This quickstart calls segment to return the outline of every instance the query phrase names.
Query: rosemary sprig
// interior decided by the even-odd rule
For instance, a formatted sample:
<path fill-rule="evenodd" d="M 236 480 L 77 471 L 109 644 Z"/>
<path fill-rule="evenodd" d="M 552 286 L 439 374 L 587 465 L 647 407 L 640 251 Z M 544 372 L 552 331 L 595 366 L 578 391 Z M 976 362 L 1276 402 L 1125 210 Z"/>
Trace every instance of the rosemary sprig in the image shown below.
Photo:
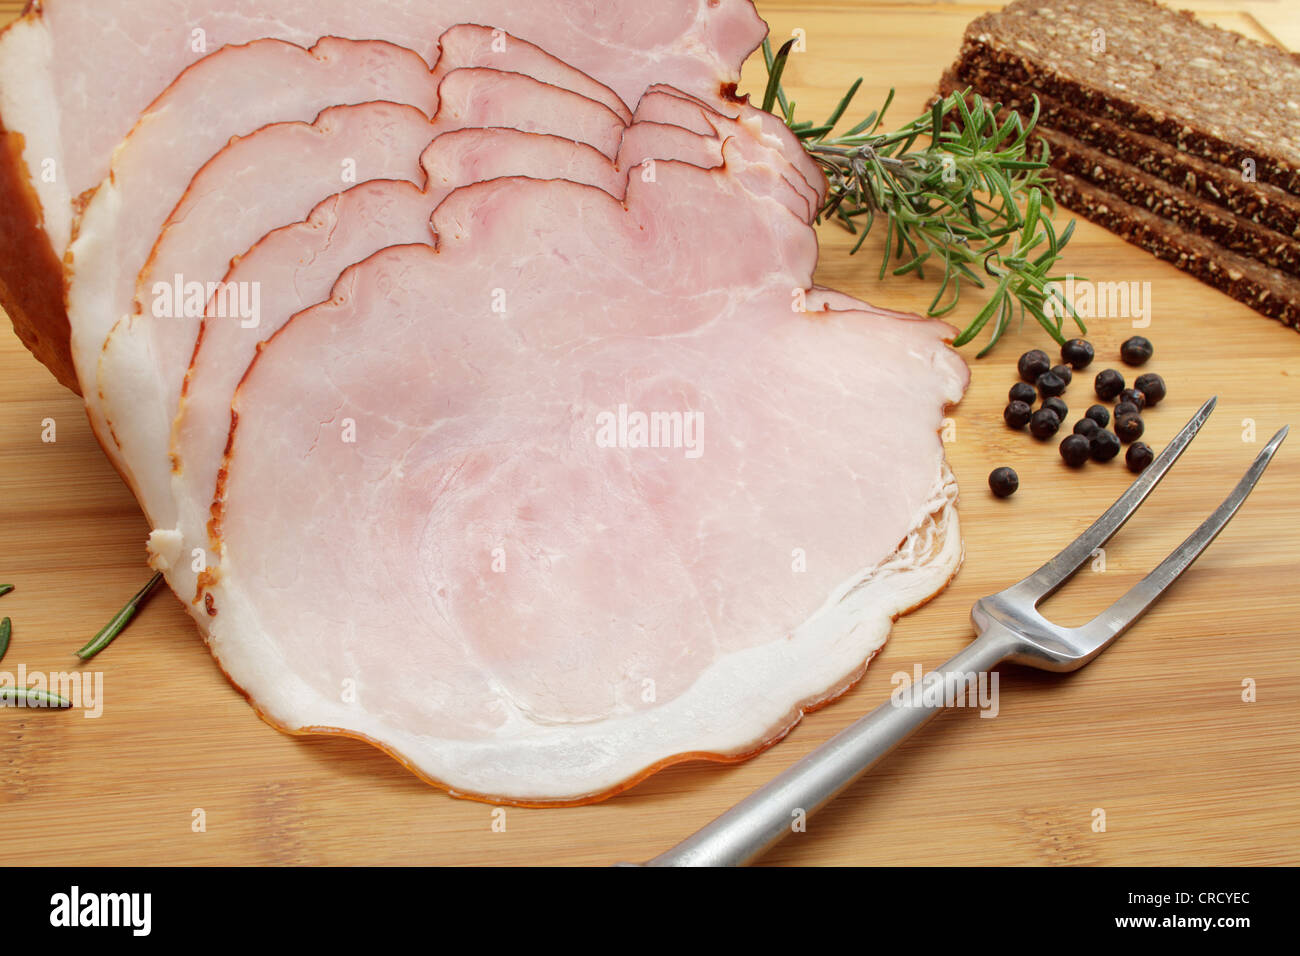
<path fill-rule="evenodd" d="M 162 572 L 156 572 L 145 586 L 138 591 L 116 615 L 83 647 L 76 652 L 77 656 L 83 660 L 89 660 L 109 645 L 127 626 L 141 605 L 163 579 Z"/>
<path fill-rule="evenodd" d="M 10 642 L 12 630 L 12 625 L 9 617 L 4 617 L 0 622 L 0 661 L 3 661 L 8 649 Z"/>
<path fill-rule="evenodd" d="M 10 687 L 0 689 L 0 705 L 10 706 L 19 705 L 30 707 L 45 707 L 63 709 L 73 706 L 70 701 L 58 694 L 34 688 L 22 688 Z"/>
<path fill-rule="evenodd" d="M 863 82 L 856 80 L 823 124 L 799 121 L 779 82 L 794 40 L 787 41 L 774 56 L 766 39 L 762 50 L 769 75 L 762 106 L 779 114 L 826 174 L 830 188 L 818 218 L 831 218 L 859 237 L 850 253 L 856 253 L 880 215 L 885 219 L 886 239 L 879 276 L 914 274 L 924 279 L 926 267 L 943 270 L 940 285 L 926 312 L 937 318 L 956 308 L 964 281 L 983 289 L 988 285 L 981 271 L 995 282 L 990 299 L 953 341 L 956 346 L 970 342 L 992 321 L 990 340 L 978 356 L 987 355 L 1015 318 L 1028 312 L 1057 342 L 1065 342 L 1064 321 L 1067 314 L 1084 333 L 1087 329 L 1071 304 L 1050 290 L 1050 283 L 1065 279 L 1051 273 L 1074 231 L 1074 220 L 1058 233 L 1049 217 L 1056 206 L 1043 174 L 1049 162 L 1046 142 L 1035 159 L 1028 154 L 1030 134 L 1038 118 L 1038 103 L 1028 121 L 1012 110 L 1000 124 L 1001 104 L 989 104 L 969 89 L 943 97 L 929 112 L 888 133 L 880 129 L 895 92 L 891 90 L 883 106 L 843 133 L 834 132 Z"/>

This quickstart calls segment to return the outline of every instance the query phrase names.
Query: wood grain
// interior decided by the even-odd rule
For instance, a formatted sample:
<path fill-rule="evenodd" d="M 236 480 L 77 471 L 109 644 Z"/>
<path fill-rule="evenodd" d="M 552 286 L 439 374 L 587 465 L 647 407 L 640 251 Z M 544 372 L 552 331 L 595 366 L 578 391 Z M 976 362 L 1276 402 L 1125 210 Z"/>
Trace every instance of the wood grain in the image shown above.
<path fill-rule="evenodd" d="M 1046 340 L 1028 327 L 974 367 L 971 391 L 957 410 L 950 458 L 963 490 L 964 569 L 943 596 L 901 622 L 864 681 L 840 702 L 808 717 L 782 744 L 744 765 L 674 767 L 604 805 L 564 810 L 506 810 L 506 832 L 493 832 L 491 807 L 448 798 L 362 744 L 337 739 L 288 737 L 266 727 L 220 675 L 175 599 L 162 594 L 93 666 L 105 675 L 103 716 L 3 709 L 0 719 L 0 863 L 601 864 L 650 857 L 704 823 L 889 695 L 892 672 L 939 664 L 971 637 L 967 614 L 972 601 L 1033 568 L 1089 522 L 1128 482 L 1119 463 L 1067 473 L 1051 446 L 1005 430 L 999 418 L 1018 352 Z M 1297 622 L 1300 618 L 1300 447 L 1293 436 L 1247 506 L 1197 566 L 1120 644 L 1082 672 L 1062 679 L 1008 668 L 1001 675 L 1000 714 L 990 721 L 965 710 L 941 718 L 768 858 L 783 864 L 1297 864 L 1300 860 Z M 1084 221 L 1070 250 L 1068 268 L 1095 279 L 1150 281 L 1157 355 L 1150 367 L 1167 378 L 1171 398 L 1147 416 L 1152 445 L 1165 442 L 1206 396 L 1219 394 L 1219 410 L 1181 464 L 1108 551 L 1105 573 L 1084 572 L 1049 608 L 1065 623 L 1084 620 L 1153 565 L 1225 494 L 1273 429 L 1300 419 L 1300 337 Z M 93 441 L 78 402 L 27 355 L 6 327 L 0 334 L 0 579 L 19 588 L 0 602 L 15 631 L 5 669 L 74 670 L 72 652 L 144 581 L 144 520 Z M 793 59 L 786 77 L 795 100 L 816 115 L 827 110 L 850 80 L 865 70 L 864 107 L 897 84 L 896 120 L 921 107 L 980 5 L 873 5 L 840 0 L 815 4 L 759 4 L 776 37 L 806 29 L 810 51 Z M 850 260 L 844 233 L 824 227 L 819 281 L 894 308 L 923 309 L 931 293 L 921 281 L 874 279 L 875 249 Z M 1221 2 L 1196 4 L 1210 19 L 1258 36 L 1270 36 L 1250 12 Z M 1091 331 L 1104 367 L 1132 328 L 1120 319 L 1095 321 Z M 1020 471 L 1022 491 L 1006 502 L 987 494 L 985 476 L 1002 463 Z M 1087 383 L 1073 385 L 1065 400 L 1080 409 L 1089 402 Z M 40 440 L 46 418 L 57 421 L 57 442 Z M 1106 810 L 1106 833 L 1091 830 L 1095 807 Z M 1257 682 L 1257 703 L 1241 701 L 1246 678 Z M 206 833 L 191 829 L 196 809 L 205 812 Z M 750 66 L 746 87 L 755 90 L 762 72 Z M 1242 440 L 1245 420 L 1255 422 L 1255 441 Z"/>

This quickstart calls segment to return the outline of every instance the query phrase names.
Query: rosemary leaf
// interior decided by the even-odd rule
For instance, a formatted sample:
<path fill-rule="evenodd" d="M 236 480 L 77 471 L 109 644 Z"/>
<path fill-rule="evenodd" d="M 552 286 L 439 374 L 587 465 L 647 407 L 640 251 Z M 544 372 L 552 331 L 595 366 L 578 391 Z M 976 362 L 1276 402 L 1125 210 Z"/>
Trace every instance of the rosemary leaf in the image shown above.
<path fill-rule="evenodd" d="M 10 643 L 12 628 L 10 617 L 6 617 L 0 620 L 0 661 L 2 661 L 6 654 Z"/>
<path fill-rule="evenodd" d="M 883 106 L 841 134 L 834 133 L 863 83 L 855 80 L 823 124 L 796 120 L 794 106 L 782 89 L 781 78 L 794 41 L 788 41 L 774 54 L 765 40 L 762 51 L 769 75 L 762 107 L 783 118 L 827 177 L 828 191 L 817 220 L 832 219 L 857 237 L 850 254 L 858 253 L 880 214 L 884 236 L 879 276 L 913 274 L 924 280 L 927 266 L 942 266 L 942 278 L 927 311 L 930 316 L 946 315 L 956 309 L 964 283 L 987 288 L 976 268 L 996 281 L 990 297 L 953 342 L 967 344 L 988 327 L 990 339 L 979 355 L 986 355 L 1018 316 L 1028 313 L 1058 342 L 1064 341 L 1064 321 L 1068 317 L 1087 332 L 1072 306 L 1046 290 L 1059 259 L 1075 228 L 1073 219 L 1059 234 L 1050 219 L 1057 209 L 1049 187 L 1047 145 L 1039 140 L 1036 154 L 1030 150 L 1040 107 L 1037 99 L 1028 118 L 966 89 L 939 99 L 922 115 L 888 133 L 880 130 L 895 93 L 891 89 Z"/>
<path fill-rule="evenodd" d="M 794 42 L 793 37 L 781 47 L 773 63 L 769 64 L 769 77 L 764 96 L 762 109 L 770 113 L 780 90 L 780 79 Z M 793 119 L 793 108 L 782 94 L 779 101 L 788 123 Z M 770 55 L 770 47 L 765 38 L 764 45 L 765 57 Z"/>
<path fill-rule="evenodd" d="M 15 586 L 11 584 L 0 584 L 0 597 L 1 597 L 13 591 Z"/>
<path fill-rule="evenodd" d="M 141 604 L 163 579 L 162 572 L 156 572 L 145 586 L 138 591 L 116 615 L 83 647 L 76 652 L 77 656 L 83 660 L 88 660 L 102 651 L 124 630 L 136 613 Z"/>
<path fill-rule="evenodd" d="M 43 690 L 32 688 L 24 688 L 9 687 L 0 689 L 0 706 L 18 706 L 66 709 L 72 706 L 71 702 L 60 695 Z"/>

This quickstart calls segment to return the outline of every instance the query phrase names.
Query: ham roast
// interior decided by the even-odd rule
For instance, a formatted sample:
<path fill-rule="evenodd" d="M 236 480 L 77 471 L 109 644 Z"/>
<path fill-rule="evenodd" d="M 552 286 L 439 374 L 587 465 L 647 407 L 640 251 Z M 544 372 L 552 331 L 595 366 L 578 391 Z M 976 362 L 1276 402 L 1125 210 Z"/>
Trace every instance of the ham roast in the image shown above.
<path fill-rule="evenodd" d="M 377 39 L 408 48 L 432 64 L 438 60 L 438 35 L 456 24 L 489 24 L 534 44 L 613 89 L 626 102 L 634 102 L 650 83 L 662 81 L 711 99 L 739 80 L 740 66 L 766 32 L 750 0 L 657 0 L 653 3 L 614 2 L 594 4 L 580 0 L 387 0 L 381 3 L 328 0 L 33 0 L 23 17 L 0 33 L 0 185 L 0 298 L 20 337 L 66 386 L 79 390 L 70 352 L 59 265 L 70 236 L 76 199 L 107 176 L 112 153 L 156 96 L 186 68 L 213 51 L 270 37 L 308 47 L 324 36 Z M 256 100 L 287 91 L 284 77 L 266 78 L 250 95 L 242 95 L 235 76 L 229 88 L 195 116 L 195 133 L 233 106 L 246 111 Z"/>
<path fill-rule="evenodd" d="M 350 181 L 399 178 L 420 180 L 418 161 L 422 148 L 441 132 L 473 126 L 509 126 L 536 132 L 565 132 L 613 157 L 624 127 L 620 117 L 600 103 L 517 73 L 470 67 L 449 72 L 439 88 L 441 97 L 432 123 L 416 108 L 386 102 L 328 109 L 313 123 L 275 124 L 229 144 L 195 174 L 157 236 L 147 260 L 140 255 L 136 281 L 104 286 L 80 235 L 71 248 L 71 316 L 77 342 L 83 329 L 101 322 L 83 319 L 82 302 L 97 312 L 124 316 L 93 351 L 98 357 L 97 387 L 87 398 L 88 407 L 101 409 L 109 432 L 125 463 L 123 468 L 154 527 L 167 527 L 176 519 L 171 508 L 167 438 L 208 295 L 204 295 L 190 315 L 179 308 L 173 288 L 219 281 L 232 259 L 272 229 L 304 218 L 320 200 Z M 144 214 L 122 204 L 110 236 L 135 219 L 151 219 L 158 209 L 172 207 L 173 199 L 155 183 L 155 189 L 137 191 L 148 198 Z M 131 229 L 111 240 L 100 231 L 91 240 L 94 250 L 110 249 L 120 263 L 137 250 Z M 132 390 L 115 391 L 111 381 L 133 380 Z M 93 281 L 83 281 L 81 269 L 88 260 Z M 114 184 L 123 184 L 129 174 L 115 169 Z M 125 401 L 114 409 L 114 396 Z"/>
<path fill-rule="evenodd" d="M 429 220 L 438 204 L 457 187 L 510 175 L 560 179 L 597 186 L 621 200 L 629 174 L 649 161 L 680 160 L 708 169 L 722 165 L 724 150 L 730 173 L 751 192 L 775 197 L 798 215 L 811 219 L 808 203 L 790 186 L 790 179 L 803 182 L 775 153 L 766 156 L 768 164 L 746 163 L 739 154 L 760 152 L 758 143 L 743 144 L 748 134 L 702 136 L 681 127 L 638 120 L 646 103 L 659 103 L 654 114 L 663 117 L 662 98 L 675 95 L 664 88 L 642 99 L 637 121 L 624 134 L 617 162 L 611 162 L 593 147 L 556 136 L 531 134 L 507 128 L 467 129 L 440 134 L 421 157 L 427 183 L 422 193 L 403 180 L 365 183 L 324 200 L 305 220 L 270 232 L 236 260 L 222 280 L 227 287 L 262 289 L 257 325 L 220 315 L 216 300 L 209 306 L 179 398 L 167 407 L 177 408 L 169 457 L 176 526 L 173 531 L 156 530 L 152 539 L 156 558 L 177 593 L 199 599 L 191 554 L 209 548 L 207 525 L 209 509 L 227 439 L 233 391 L 261 341 L 275 333 L 295 313 L 329 297 L 332 285 L 343 270 L 388 246 L 436 241 Z M 190 216 L 185 219 L 200 236 L 222 237 L 223 219 Z M 692 116 L 701 115 L 697 106 L 679 98 Z M 150 460 L 159 467 L 164 457 L 155 449 Z M 725 125 L 724 118 L 712 113 L 714 124 Z M 141 440 L 157 440 L 153 432 L 141 435 Z"/>
<path fill-rule="evenodd" d="M 877 308 L 812 282 L 826 178 L 783 121 L 733 96 L 740 65 L 763 31 L 748 0 L 671 0 L 662 4 L 411 0 L 379 5 L 230 0 L 190 3 L 48 0 L 0 37 L 0 115 L 12 135 L 0 157 L 0 189 L 29 208 L 27 265 L 65 253 L 66 305 L 53 310 L 41 269 L 0 269 L 0 294 L 32 351 L 62 377 L 72 367 L 97 435 L 151 520 L 150 558 L 195 618 L 220 666 L 269 722 L 289 732 L 341 733 L 374 743 L 426 779 L 461 795 L 532 805 L 568 805 L 602 798 L 679 759 L 739 759 L 780 739 L 805 711 L 846 691 L 884 641 L 894 618 L 939 592 L 961 561 L 955 491 L 937 429 L 968 383 L 947 325 Z M 99 61 L 124 72 L 117 98 L 105 96 L 62 51 L 128 30 L 134 44 Z M 31 175 L 34 156 L 51 155 L 66 175 L 46 184 Z M 88 148 L 62 155 L 75 130 Z"/>
<path fill-rule="evenodd" d="M 205 586 L 214 654 L 270 720 L 290 730 L 333 727 L 370 739 L 453 791 L 530 803 L 583 801 L 687 754 L 749 754 L 784 734 L 804 709 L 845 689 L 884 640 L 892 619 L 943 586 L 961 553 L 938 430 L 944 405 L 961 397 L 965 366 L 943 343 L 947 326 L 864 311 L 795 312 L 791 294 L 809 286 L 817 249 L 813 230 L 771 199 L 753 197 L 721 170 L 665 162 L 653 184 L 632 176 L 624 205 L 594 187 L 523 179 L 494 180 L 454 191 L 433 216 L 439 244 L 390 248 L 343 274 L 329 302 L 296 315 L 262 350 L 239 387 L 216 524 L 221 562 Z M 652 446 L 615 423 L 639 413 L 677 420 L 679 440 Z M 726 247 L 728 256 L 700 256 L 698 249 Z"/>

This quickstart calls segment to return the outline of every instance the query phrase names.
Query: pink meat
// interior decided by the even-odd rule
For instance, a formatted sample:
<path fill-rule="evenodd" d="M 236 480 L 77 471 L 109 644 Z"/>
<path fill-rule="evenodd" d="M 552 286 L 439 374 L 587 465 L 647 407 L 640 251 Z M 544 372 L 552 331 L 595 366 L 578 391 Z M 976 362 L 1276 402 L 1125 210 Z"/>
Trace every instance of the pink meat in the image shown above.
<path fill-rule="evenodd" d="M 432 72 L 436 83 L 452 70 L 462 67 L 477 66 L 525 74 L 539 81 L 570 90 L 601 103 L 619 115 L 624 123 L 631 123 L 632 115 L 626 103 L 609 87 L 535 45 L 521 40 L 498 29 L 471 24 L 459 24 L 448 29 L 439 39 L 439 56 Z"/>
<path fill-rule="evenodd" d="M 71 360 L 83 389 L 92 426 L 120 472 L 141 492 L 105 420 L 97 378 L 101 349 L 111 330 L 129 310 L 137 276 L 155 240 L 197 170 L 234 136 L 251 133 L 263 126 L 282 121 L 310 121 L 329 106 L 379 100 L 409 103 L 431 117 L 438 108 L 439 79 L 484 57 L 514 73 L 531 66 L 544 65 L 548 75 L 590 90 L 591 79 L 517 38 L 501 35 L 507 48 L 486 51 L 463 38 L 478 36 L 478 29 L 458 27 L 448 31 L 449 53 L 439 61 L 439 76 L 432 75 L 421 56 L 388 43 L 324 39 L 309 51 L 279 40 L 260 40 L 243 47 L 225 47 L 191 66 L 155 100 L 114 155 L 111 175 L 96 189 L 79 219 L 76 240 L 68 250 L 67 315 L 32 320 L 38 328 L 66 320 L 70 325 Z M 447 113 L 464 112 L 466 84 L 453 79 L 448 92 L 463 94 Z M 505 83 L 498 99 L 516 87 Z M 509 116 L 509 103 L 499 111 Z"/>
<path fill-rule="evenodd" d="M 186 544 L 207 548 L 206 522 L 230 423 L 230 403 L 237 383 L 253 357 L 258 343 L 278 330 L 295 313 L 326 298 L 339 272 L 387 246 L 434 241 L 428 219 L 442 199 L 457 186 L 510 175 L 561 179 L 598 186 L 616 198 L 623 198 L 627 174 L 646 161 L 677 160 L 710 169 L 723 163 L 724 143 L 675 126 L 637 122 L 625 131 L 616 167 L 591 147 L 550 136 L 540 136 L 507 129 L 467 129 L 438 136 L 421 158 L 428 184 L 422 193 L 405 182 L 368 182 L 324 201 L 306 220 L 271 232 L 237 260 L 223 280 L 229 285 L 261 288 L 261 314 L 255 328 L 208 310 L 185 381 L 172 434 L 172 487 L 181 538 Z M 772 194 L 801 218 L 808 218 L 809 207 L 782 176 L 768 169 L 764 178 L 737 156 L 749 134 L 744 128 L 725 142 L 730 175 L 754 195 Z M 179 593 L 188 595 L 190 580 L 183 564 L 168 577 Z M 188 217 L 197 234 L 219 235 L 214 222 Z"/>
<path fill-rule="evenodd" d="M 278 124 L 231 143 L 197 173 L 160 234 L 137 280 L 134 313 L 117 324 L 101 352 L 97 379 L 100 404 L 139 499 L 154 528 L 171 528 L 175 521 L 167 448 L 172 422 L 207 297 L 190 315 L 159 314 L 157 289 L 170 290 L 179 282 L 218 282 L 232 259 L 277 226 L 304 219 L 321 199 L 351 182 L 393 178 L 420 179 L 418 159 L 425 146 L 441 132 L 472 126 L 505 126 L 572 137 L 615 156 L 624 126 L 616 114 L 600 103 L 520 74 L 467 67 L 449 72 L 441 83 L 438 112 L 431 124 L 416 109 L 376 103 L 325 111 L 315 124 Z"/>
<path fill-rule="evenodd" d="M 767 152 L 745 133 L 725 138 L 712 134 L 700 134 L 683 127 L 656 121 L 642 121 L 638 115 L 638 121 L 626 130 L 620 148 L 620 164 L 626 169 L 635 166 L 641 167 L 639 175 L 648 180 L 654 176 L 653 166 L 646 164 L 662 159 L 674 159 L 704 168 L 712 168 L 724 162 L 724 146 L 730 170 L 752 192 L 771 196 L 799 217 L 811 222 L 815 210 L 804 195 L 792 185 L 792 179 L 798 179 L 789 163 Z"/>
<path fill-rule="evenodd" d="M 558 178 L 594 185 L 621 199 L 625 182 L 608 159 L 593 147 L 556 136 L 499 128 L 470 128 L 438 135 L 420 159 L 426 185 L 423 190 L 408 181 L 385 179 L 365 182 L 321 202 L 304 220 L 273 230 L 236 259 L 223 280 L 228 286 L 260 288 L 260 309 L 256 325 L 218 314 L 219 302 L 210 303 L 185 379 L 172 434 L 170 483 L 182 553 L 208 547 L 207 520 L 230 425 L 230 407 L 235 388 L 259 346 L 296 313 L 327 298 L 341 271 L 387 246 L 435 241 L 429 221 L 435 208 L 455 187 L 504 176 L 525 175 L 535 178 Z M 183 561 L 169 569 L 169 584 L 186 599 L 194 595 L 197 579 Z M 199 231 L 214 235 L 214 220 L 189 218 Z M 173 360 L 185 359 L 182 341 L 170 343 Z"/>
<path fill-rule="evenodd" d="M 531 42 L 615 90 L 625 102 L 634 102 L 651 82 L 667 82 L 713 100 L 722 86 L 737 81 L 741 65 L 765 33 L 750 0 L 658 0 L 654 3 L 571 0 L 393 0 L 379 4 L 335 0 L 46 0 L 0 34 L 0 112 L 5 127 L 26 137 L 28 170 L 38 170 L 43 157 L 54 157 L 63 173 L 58 193 L 39 182 L 47 219 L 66 217 L 67 200 L 96 185 L 107 173 L 111 153 L 149 104 L 185 68 L 221 47 L 272 37 L 307 46 L 328 35 L 385 40 L 418 52 L 429 64 L 437 60 L 439 34 L 457 23 L 487 24 Z"/>
<path fill-rule="evenodd" d="M 114 155 L 112 174 L 95 192 L 80 216 L 77 240 L 69 247 L 67 259 L 67 312 L 71 327 L 72 356 L 93 426 L 118 468 L 128 475 L 103 418 L 96 385 L 96 370 L 103 343 L 116 322 L 129 311 L 137 276 L 157 236 L 196 171 L 234 136 L 253 132 L 261 126 L 285 120 L 310 121 L 329 106 L 387 99 L 407 103 L 431 116 L 437 107 L 437 94 L 424 61 L 414 53 L 388 44 L 327 38 L 309 50 L 276 40 L 261 40 L 244 47 L 226 48 L 192 66 L 158 99 Z"/>
<path fill-rule="evenodd" d="M 390 248 L 345 273 L 328 302 L 295 316 L 258 355 L 239 389 L 218 515 L 222 563 L 210 582 L 211 645 L 222 665 L 272 720 L 288 728 L 331 727 L 377 742 L 453 790 L 529 802 L 585 800 L 686 753 L 749 753 L 785 732 L 804 706 L 841 691 L 883 641 L 892 618 L 943 586 L 961 554 L 938 424 L 967 381 L 964 365 L 943 343 L 947 326 L 869 311 L 795 311 L 796 291 L 810 288 L 817 241 L 804 220 L 747 191 L 725 167 L 708 171 L 668 160 L 650 184 L 632 176 L 623 204 L 594 187 L 508 178 L 455 190 L 434 214 L 439 244 Z M 610 422 L 629 412 L 699 418 L 663 447 L 645 447 Z M 337 687 L 354 680 L 358 702 L 340 704 Z"/>
<path fill-rule="evenodd" d="M 798 175 L 791 177 L 791 182 L 807 195 L 814 209 L 819 208 L 826 196 L 827 182 L 820 168 L 786 124 L 777 117 L 748 103 L 731 100 L 721 102 L 707 101 L 665 83 L 657 83 L 647 89 L 637 107 L 637 114 L 646 119 L 653 119 L 657 111 L 667 109 L 679 119 L 669 120 L 703 132 L 702 126 L 712 127 L 717 135 L 734 135 L 741 126 L 749 131 L 749 138 L 762 145 L 775 157 L 793 165 Z M 699 117 L 690 123 L 681 122 L 682 110 L 681 104 L 666 100 L 664 96 L 695 103 Z"/>

